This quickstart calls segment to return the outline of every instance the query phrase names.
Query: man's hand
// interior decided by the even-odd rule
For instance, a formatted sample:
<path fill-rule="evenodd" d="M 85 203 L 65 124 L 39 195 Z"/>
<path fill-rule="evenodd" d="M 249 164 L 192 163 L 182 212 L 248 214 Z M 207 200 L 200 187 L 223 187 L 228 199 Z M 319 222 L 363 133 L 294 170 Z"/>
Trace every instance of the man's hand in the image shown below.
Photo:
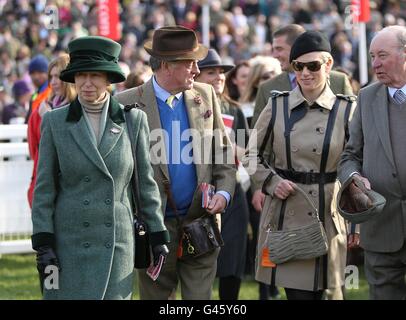
<path fill-rule="evenodd" d="M 265 199 L 265 194 L 259 189 L 255 191 L 252 197 L 252 204 L 255 210 L 260 213 L 262 211 Z"/>
<path fill-rule="evenodd" d="M 283 180 L 281 180 L 277 185 L 274 191 L 274 196 L 282 200 L 285 200 L 290 194 L 294 194 L 295 192 L 295 188 L 297 188 L 297 185 L 289 180 L 285 179 Z"/>
<path fill-rule="evenodd" d="M 206 209 L 208 213 L 212 214 L 223 213 L 227 205 L 227 201 L 225 197 L 223 195 L 219 194 L 215 194 L 212 198 L 207 208 Z"/>
<path fill-rule="evenodd" d="M 360 238 L 360 234 L 358 233 L 353 233 L 348 235 L 347 246 L 348 249 L 354 249 L 359 248 Z"/>
<path fill-rule="evenodd" d="M 371 185 L 368 179 L 364 177 L 357 173 L 353 176 L 354 179 L 358 179 L 363 183 L 366 188 L 366 189 L 371 190 Z"/>

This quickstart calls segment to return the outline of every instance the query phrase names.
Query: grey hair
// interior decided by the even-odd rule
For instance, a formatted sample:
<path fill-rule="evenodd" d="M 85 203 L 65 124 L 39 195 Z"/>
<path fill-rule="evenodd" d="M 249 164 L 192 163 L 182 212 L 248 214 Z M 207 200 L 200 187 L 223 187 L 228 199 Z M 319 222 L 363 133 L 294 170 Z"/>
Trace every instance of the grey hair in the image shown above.
<path fill-rule="evenodd" d="M 398 25 L 392 25 L 394 26 L 389 26 L 382 29 L 379 33 L 388 32 L 392 33 L 395 35 L 400 48 L 403 49 L 406 47 L 406 27 Z"/>
<path fill-rule="evenodd" d="M 158 58 L 151 56 L 149 60 L 149 63 L 152 70 L 154 72 L 160 69 L 161 67 L 162 60 Z"/>

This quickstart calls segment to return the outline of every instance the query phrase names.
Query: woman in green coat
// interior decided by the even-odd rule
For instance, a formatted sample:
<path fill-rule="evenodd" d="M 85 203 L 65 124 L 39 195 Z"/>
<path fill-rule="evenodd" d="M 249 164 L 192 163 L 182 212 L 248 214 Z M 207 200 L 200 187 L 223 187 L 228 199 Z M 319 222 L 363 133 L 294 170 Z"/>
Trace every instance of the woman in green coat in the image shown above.
<path fill-rule="evenodd" d="M 42 122 L 37 181 L 34 193 L 32 213 L 33 229 L 32 244 L 37 253 L 37 266 L 45 299 L 130 299 L 132 294 L 134 262 L 133 206 L 131 180 L 135 164 L 137 168 L 139 184 L 144 189 L 140 194 L 140 214 L 148 226 L 154 261 L 160 254 L 167 256 L 169 236 L 164 225 L 158 188 L 154 180 L 149 155 L 149 132 L 146 115 L 137 109 L 130 112 L 131 123 L 126 122 L 123 107 L 109 93 L 107 89 L 110 84 L 124 81 L 125 77 L 117 63 L 121 47 L 118 43 L 103 37 L 83 37 L 69 42 L 70 63 L 60 76 L 61 81 L 74 83 L 79 97 L 71 104 L 45 114 Z M 133 126 L 137 163 L 133 161 L 127 125 Z"/>

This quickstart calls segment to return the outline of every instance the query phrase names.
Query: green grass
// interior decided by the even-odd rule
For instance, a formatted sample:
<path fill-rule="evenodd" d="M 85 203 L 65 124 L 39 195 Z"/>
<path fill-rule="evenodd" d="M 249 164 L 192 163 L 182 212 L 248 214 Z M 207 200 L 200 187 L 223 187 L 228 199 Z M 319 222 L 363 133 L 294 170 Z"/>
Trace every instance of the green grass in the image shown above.
<path fill-rule="evenodd" d="M 39 287 L 39 283 L 35 265 L 35 255 L 31 254 L 27 255 L 3 255 L 0 259 L 0 300 L 32 300 L 41 299 Z M 251 277 L 247 277 L 242 283 L 240 291 L 240 300 L 258 300 L 258 285 Z M 347 290 L 346 297 L 351 300 L 364 300 L 368 298 L 368 287 L 363 274 L 362 268 L 360 268 L 360 274 L 359 289 Z M 214 284 L 213 299 L 218 300 L 218 283 L 216 279 Z M 137 287 L 135 283 L 133 299 L 139 299 Z M 280 290 L 283 299 L 286 299 L 283 290 Z M 177 297 L 180 298 L 179 292 Z"/>

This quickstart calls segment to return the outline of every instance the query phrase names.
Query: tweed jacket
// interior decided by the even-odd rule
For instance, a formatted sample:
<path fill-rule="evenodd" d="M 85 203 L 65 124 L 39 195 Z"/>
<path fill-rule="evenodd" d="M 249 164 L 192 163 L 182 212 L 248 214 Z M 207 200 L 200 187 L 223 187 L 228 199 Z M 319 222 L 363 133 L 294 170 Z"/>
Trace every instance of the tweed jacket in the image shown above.
<path fill-rule="evenodd" d="M 184 97 L 190 123 L 190 127 L 197 134 L 193 138 L 193 161 L 196 167 L 197 179 L 197 188 L 185 219 L 189 221 L 201 216 L 204 212 L 201 205 L 201 194 L 199 186 L 202 182 L 212 183 L 219 190 L 227 191 L 233 197 L 236 182 L 235 175 L 236 171 L 231 142 L 225 130 L 221 114 L 220 106 L 213 88 L 209 85 L 195 82 L 192 89 L 184 91 Z M 160 116 L 152 81 L 152 79 L 146 83 L 136 88 L 129 89 L 116 95 L 117 100 L 124 105 L 136 103 L 141 111 L 146 112 L 151 133 L 150 139 L 151 157 L 154 170 L 154 177 L 159 187 L 162 203 L 162 213 L 164 214 L 167 203 L 167 196 L 165 192 L 165 186 L 170 180 L 166 159 L 164 143 L 164 139 L 157 138 L 162 132 Z"/>
<path fill-rule="evenodd" d="M 67 106 L 45 113 L 42 122 L 37 181 L 34 193 L 32 213 L 33 231 L 32 241 L 34 249 L 46 244 L 54 247 L 61 267 L 58 290 L 45 290 L 44 299 L 120 299 L 131 298 L 133 283 L 134 257 L 133 222 L 133 210 L 131 180 L 134 166 L 127 126 L 121 106 L 111 97 L 105 130 L 98 147 L 93 142 L 78 99 Z M 135 137 L 139 182 L 144 192 L 140 192 L 141 214 L 148 226 L 152 236 L 151 243 L 164 243 L 169 239 L 160 213 L 160 200 L 158 190 L 150 164 L 149 151 L 148 127 L 145 113 L 133 109 L 131 116 Z"/>

